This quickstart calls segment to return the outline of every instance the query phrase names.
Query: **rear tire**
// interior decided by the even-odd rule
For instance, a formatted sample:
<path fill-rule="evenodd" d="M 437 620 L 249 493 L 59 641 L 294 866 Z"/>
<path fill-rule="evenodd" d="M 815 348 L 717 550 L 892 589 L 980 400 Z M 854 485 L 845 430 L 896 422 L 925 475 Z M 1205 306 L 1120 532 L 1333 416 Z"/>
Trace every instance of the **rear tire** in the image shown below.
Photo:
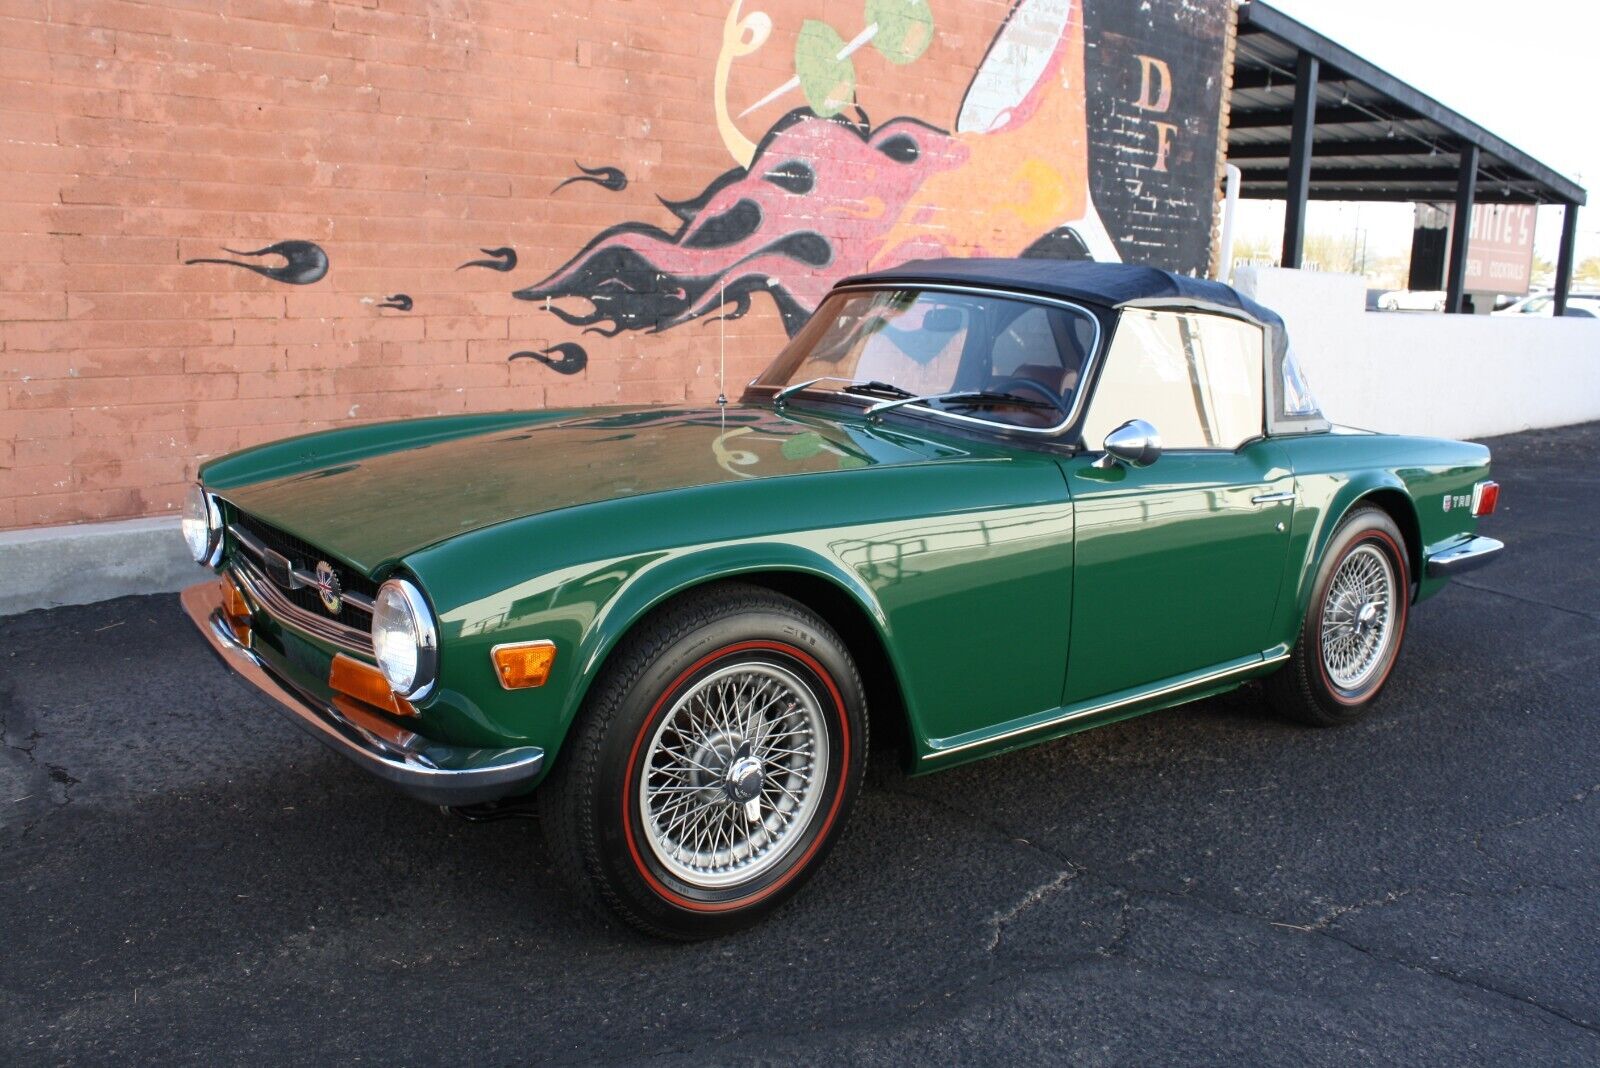
<path fill-rule="evenodd" d="M 818 868 L 842 830 L 859 785 L 866 755 L 865 702 L 857 670 L 841 640 L 823 620 L 799 603 L 758 586 L 723 582 L 688 594 L 648 617 L 613 653 L 574 724 L 552 777 L 539 791 L 543 823 L 554 859 L 566 870 L 584 904 L 657 936 L 688 940 L 722 935 L 753 923 L 793 896 Z"/>
<path fill-rule="evenodd" d="M 1387 681 L 1398 658 L 1404 636 L 1412 583 L 1402 534 L 1387 512 L 1371 506 L 1356 509 L 1344 519 L 1325 551 L 1300 633 L 1287 665 L 1264 681 L 1268 702 L 1279 714 L 1315 726 L 1335 726 L 1353 722 L 1366 715 Z"/>

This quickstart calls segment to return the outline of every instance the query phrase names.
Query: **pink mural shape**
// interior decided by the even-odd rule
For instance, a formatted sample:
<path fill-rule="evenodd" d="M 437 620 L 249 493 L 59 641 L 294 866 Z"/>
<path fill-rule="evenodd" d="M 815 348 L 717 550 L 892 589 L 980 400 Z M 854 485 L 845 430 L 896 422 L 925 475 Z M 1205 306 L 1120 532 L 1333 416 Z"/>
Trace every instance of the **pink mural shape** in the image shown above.
<path fill-rule="evenodd" d="M 748 165 L 725 171 L 689 202 L 662 201 L 680 220 L 674 231 L 641 222 L 625 222 L 602 231 L 562 268 L 514 296 L 543 303 L 564 322 L 607 337 L 631 330 L 658 332 L 716 312 L 733 319 L 748 312 L 754 294 L 764 292 L 774 301 L 789 332 L 794 333 L 838 278 L 923 257 L 1027 254 L 1102 260 L 1119 258 L 1092 202 L 1086 123 L 1081 0 L 1019 0 L 990 44 L 949 130 L 915 117 L 896 117 L 874 128 L 861 108 L 824 119 L 805 107 L 790 112 L 775 122 L 756 146 Z"/>

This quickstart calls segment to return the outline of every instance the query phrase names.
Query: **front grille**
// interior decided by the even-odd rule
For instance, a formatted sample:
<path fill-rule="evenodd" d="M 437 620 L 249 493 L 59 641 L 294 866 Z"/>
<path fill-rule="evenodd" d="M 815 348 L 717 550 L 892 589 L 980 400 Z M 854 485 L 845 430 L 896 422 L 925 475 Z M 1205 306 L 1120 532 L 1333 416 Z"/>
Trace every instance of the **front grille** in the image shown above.
<path fill-rule="evenodd" d="M 314 574 L 320 561 L 332 566 L 343 594 L 354 594 L 369 604 L 376 596 L 379 585 L 358 571 L 334 560 L 306 542 L 255 517 L 236 511 L 230 524 L 288 561 L 290 568 Z M 346 599 L 337 613 L 329 613 L 317 589 L 306 586 L 295 588 L 281 581 L 274 581 L 279 593 L 291 604 L 306 613 L 366 633 L 371 625 L 371 615 Z M 279 579 L 268 566 L 260 569 L 271 579 Z"/>
<path fill-rule="evenodd" d="M 339 624 L 327 615 L 309 612 L 288 600 L 284 588 L 267 576 L 248 553 L 242 553 L 233 562 L 231 572 L 249 597 L 266 615 L 302 633 L 369 659 L 374 655 L 369 632 Z"/>

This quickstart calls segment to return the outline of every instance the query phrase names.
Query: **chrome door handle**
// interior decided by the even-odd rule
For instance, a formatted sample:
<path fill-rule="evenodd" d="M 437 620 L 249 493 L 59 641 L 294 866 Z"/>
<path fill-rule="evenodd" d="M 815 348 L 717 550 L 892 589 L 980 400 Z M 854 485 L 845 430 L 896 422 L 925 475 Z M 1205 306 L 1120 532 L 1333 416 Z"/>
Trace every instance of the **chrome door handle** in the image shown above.
<path fill-rule="evenodd" d="M 1290 502 L 1296 499 L 1296 493 L 1291 491 L 1263 494 L 1252 497 L 1252 503 L 1258 505 L 1270 504 L 1284 502 Z"/>

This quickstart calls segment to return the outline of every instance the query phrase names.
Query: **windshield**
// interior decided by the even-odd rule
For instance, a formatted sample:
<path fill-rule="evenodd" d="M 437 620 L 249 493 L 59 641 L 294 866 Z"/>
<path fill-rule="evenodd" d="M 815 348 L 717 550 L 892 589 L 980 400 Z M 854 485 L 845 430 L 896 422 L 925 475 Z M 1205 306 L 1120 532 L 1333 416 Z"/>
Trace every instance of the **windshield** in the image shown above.
<path fill-rule="evenodd" d="M 1032 429 L 1051 429 L 1067 422 L 1099 329 L 1087 311 L 1059 305 L 969 293 L 900 288 L 847 291 L 832 294 L 753 385 L 778 389 L 818 380 L 806 389 L 855 397 L 868 404 L 911 397 L 926 398 L 919 406 L 945 414 Z"/>

